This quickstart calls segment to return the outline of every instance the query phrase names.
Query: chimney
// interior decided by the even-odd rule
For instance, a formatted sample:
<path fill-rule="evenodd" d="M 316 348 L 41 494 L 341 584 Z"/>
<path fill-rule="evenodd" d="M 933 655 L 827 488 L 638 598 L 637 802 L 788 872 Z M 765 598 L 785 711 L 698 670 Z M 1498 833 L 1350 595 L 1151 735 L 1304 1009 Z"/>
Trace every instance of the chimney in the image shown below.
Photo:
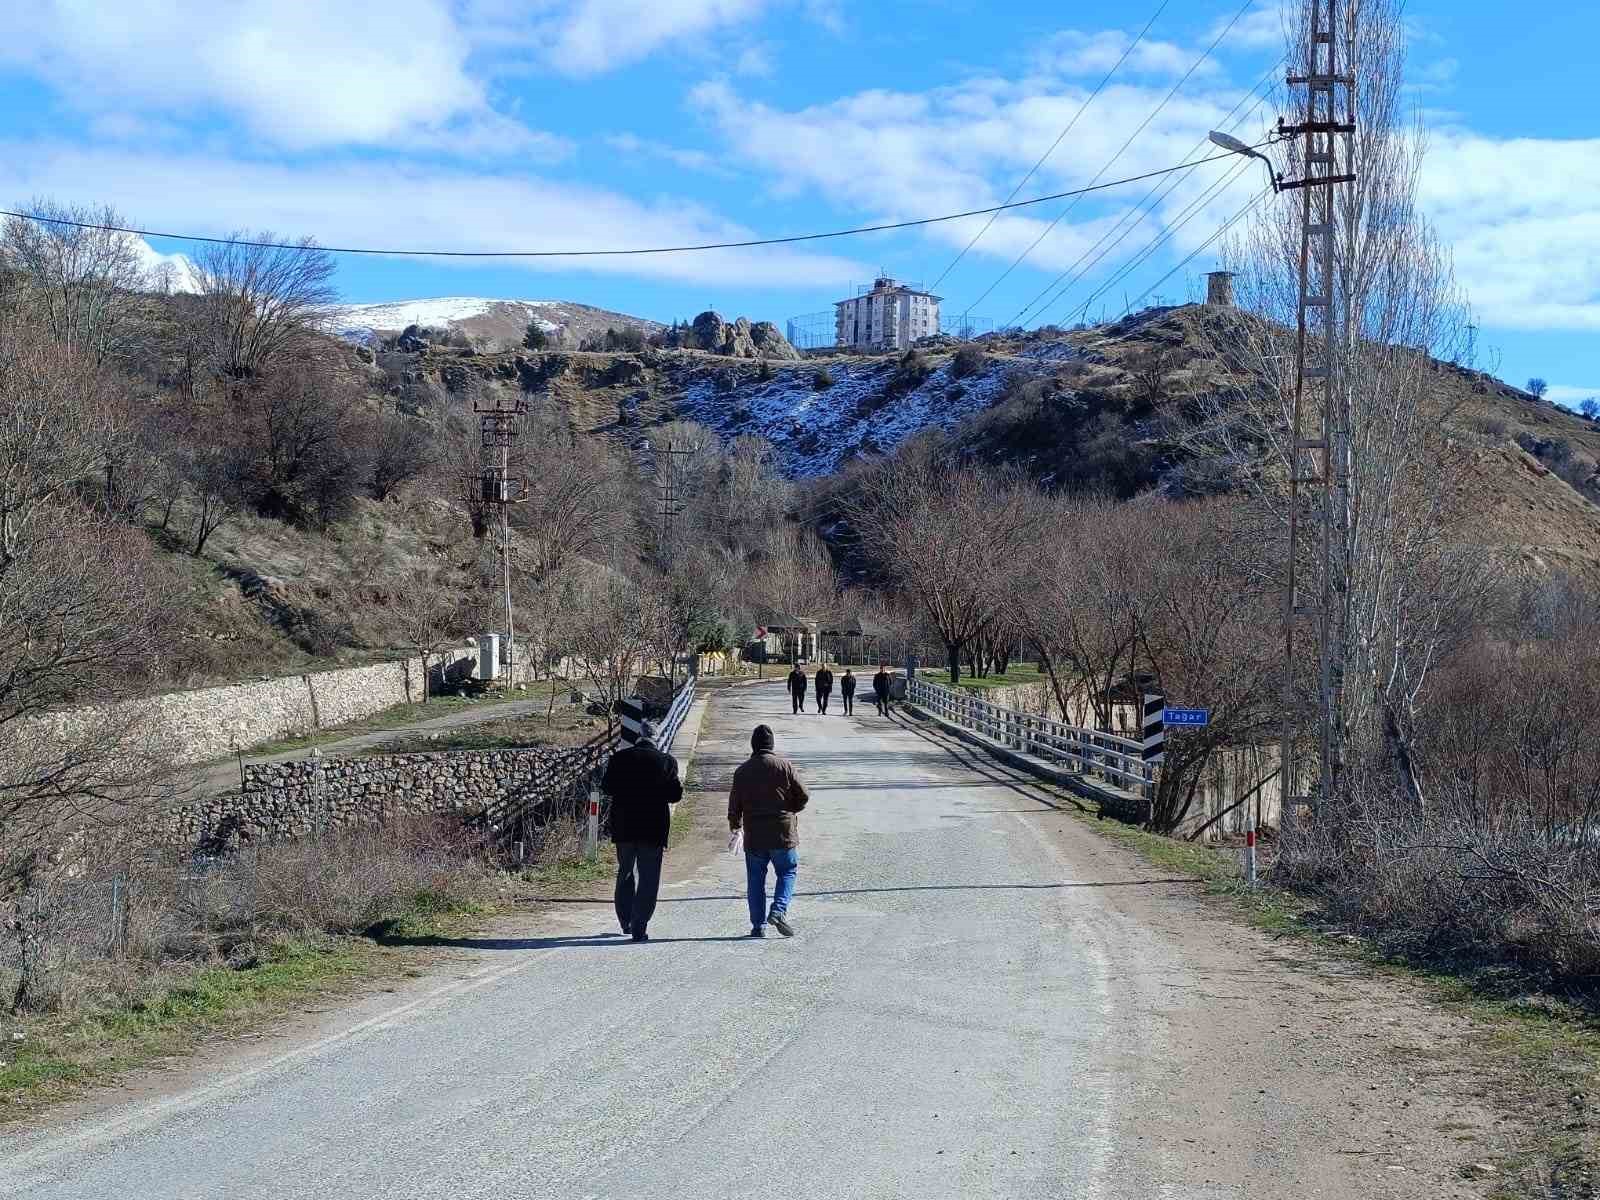
<path fill-rule="evenodd" d="M 1214 271 L 1207 274 L 1207 296 L 1205 302 L 1207 306 L 1234 307 L 1233 286 L 1232 282 L 1235 273 L 1228 271 Z"/>

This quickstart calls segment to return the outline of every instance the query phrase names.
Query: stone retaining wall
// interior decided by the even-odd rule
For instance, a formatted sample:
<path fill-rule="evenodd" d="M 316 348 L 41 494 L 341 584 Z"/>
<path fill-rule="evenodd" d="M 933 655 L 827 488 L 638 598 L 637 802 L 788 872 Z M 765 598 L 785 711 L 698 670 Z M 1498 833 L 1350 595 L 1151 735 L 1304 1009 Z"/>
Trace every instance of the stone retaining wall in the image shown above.
<path fill-rule="evenodd" d="M 220 850 L 256 840 L 285 840 L 336 827 L 381 823 L 405 816 L 453 814 L 482 819 L 489 831 L 508 830 L 540 809 L 569 800 L 577 803 L 587 794 L 588 775 L 609 750 L 602 738 L 581 747 L 551 747 L 334 758 L 245 765 L 243 791 L 214 796 L 172 814 L 169 836 L 175 841 Z"/>

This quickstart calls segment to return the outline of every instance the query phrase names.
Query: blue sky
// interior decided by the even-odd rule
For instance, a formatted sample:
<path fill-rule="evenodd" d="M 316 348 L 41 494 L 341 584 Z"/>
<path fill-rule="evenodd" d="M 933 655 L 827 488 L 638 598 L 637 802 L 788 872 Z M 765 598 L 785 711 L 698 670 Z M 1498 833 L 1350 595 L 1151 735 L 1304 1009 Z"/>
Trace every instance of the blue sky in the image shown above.
<path fill-rule="evenodd" d="M 345 245 L 481 249 L 648 245 L 790 233 L 930 215 L 1004 201 L 1161 2 L 995 3 L 954 0 L 346 0 L 338 2 L 152 0 L 136 5 L 38 0 L 15 11 L 0 50 L 0 198 L 111 205 L 140 226 L 209 234 L 255 228 Z M 1449 243 L 1502 376 L 1519 384 L 1537 374 L 1567 403 L 1600 391 L 1600 132 L 1590 102 L 1588 48 L 1600 43 L 1600 6 L 1521 6 L 1514 21 L 1492 0 L 1410 0 L 1412 98 L 1432 129 L 1421 199 Z M 824 309 L 879 269 L 939 287 L 948 315 L 965 309 L 996 322 L 1118 315 L 1126 304 L 1188 299 L 1216 254 L 1202 244 L 1261 184 L 1220 164 L 1196 168 L 1102 259 L 1094 247 L 1149 194 L 1149 183 L 1081 202 L 1002 280 L 1062 204 L 1006 215 L 951 269 L 981 221 L 783 248 L 638 259 L 454 264 L 415 258 L 341 260 L 337 285 L 352 303 L 450 294 L 570 299 L 667 321 L 705 308 L 775 320 Z M 1205 131 L 1230 118 L 1241 137 L 1266 130 L 1278 109 L 1242 100 L 1282 53 L 1277 0 L 1255 1 L 1120 159 L 1111 158 L 1239 10 L 1240 0 L 1169 0 L 1147 36 L 1026 188 L 1026 197 L 1186 160 Z M 1064 271 L 1061 299 L 1029 308 Z M 153 254 L 180 253 L 182 245 L 154 240 Z M 1133 253 L 1166 234 L 1140 266 Z"/>

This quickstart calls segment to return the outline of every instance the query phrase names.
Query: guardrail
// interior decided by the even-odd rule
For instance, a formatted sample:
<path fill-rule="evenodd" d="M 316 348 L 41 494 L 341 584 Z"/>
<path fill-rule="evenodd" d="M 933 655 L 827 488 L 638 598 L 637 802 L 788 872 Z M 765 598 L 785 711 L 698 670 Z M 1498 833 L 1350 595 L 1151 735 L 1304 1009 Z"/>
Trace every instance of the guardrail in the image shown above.
<path fill-rule="evenodd" d="M 696 676 L 691 674 L 682 687 L 678 690 L 658 732 L 657 743 L 662 752 L 670 753 L 675 736 L 683 724 L 696 697 Z"/>
<path fill-rule="evenodd" d="M 1103 731 L 1072 726 L 1046 717 L 994 704 L 977 696 L 914 677 L 907 682 L 907 700 L 945 720 L 982 735 L 998 743 L 1082 774 L 1098 774 L 1150 800 L 1154 795 L 1154 768 L 1143 761 L 1141 741 Z"/>

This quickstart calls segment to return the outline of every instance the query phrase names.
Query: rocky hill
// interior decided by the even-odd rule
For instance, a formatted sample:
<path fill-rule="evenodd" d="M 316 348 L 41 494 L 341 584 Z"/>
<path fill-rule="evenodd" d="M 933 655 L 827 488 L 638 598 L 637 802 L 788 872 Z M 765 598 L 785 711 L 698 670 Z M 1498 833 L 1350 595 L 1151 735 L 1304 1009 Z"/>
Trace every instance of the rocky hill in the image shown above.
<path fill-rule="evenodd" d="M 653 348 L 637 354 L 427 354 L 414 367 L 456 392 L 473 378 L 550 397 L 579 430 L 636 440 L 651 423 L 674 418 L 695 420 L 726 438 L 752 434 L 771 442 L 781 472 L 796 480 L 818 480 L 892 450 L 908 438 L 932 428 L 953 435 L 966 453 L 982 460 L 1017 464 L 1044 486 L 1096 489 L 1127 497 L 1151 491 L 1180 496 L 1218 488 L 1173 432 L 1197 397 L 1223 386 L 1201 336 L 1201 307 L 1151 309 L 1109 326 L 984 339 L 964 345 L 939 338 L 910 355 L 753 358 L 739 327 L 719 321 L 711 340 L 736 354 Z M 1600 425 L 1481 373 L 1437 362 L 1432 369 L 1449 407 L 1459 467 L 1456 477 L 1442 482 L 1477 514 L 1489 542 L 1519 549 L 1533 570 L 1557 565 L 1600 579 Z M 1162 364 L 1152 383 L 1152 355 Z"/>
<path fill-rule="evenodd" d="M 475 297 L 442 297 L 435 298 L 342 306 L 334 317 L 334 326 L 346 339 L 371 346 L 412 326 L 458 332 L 480 349 L 501 350 L 520 346 L 530 321 L 536 321 L 552 339 L 552 345 L 578 348 L 587 338 L 603 335 L 609 329 L 636 329 L 647 336 L 664 328 L 657 322 L 572 302 L 541 300 L 515 300 Z"/>

